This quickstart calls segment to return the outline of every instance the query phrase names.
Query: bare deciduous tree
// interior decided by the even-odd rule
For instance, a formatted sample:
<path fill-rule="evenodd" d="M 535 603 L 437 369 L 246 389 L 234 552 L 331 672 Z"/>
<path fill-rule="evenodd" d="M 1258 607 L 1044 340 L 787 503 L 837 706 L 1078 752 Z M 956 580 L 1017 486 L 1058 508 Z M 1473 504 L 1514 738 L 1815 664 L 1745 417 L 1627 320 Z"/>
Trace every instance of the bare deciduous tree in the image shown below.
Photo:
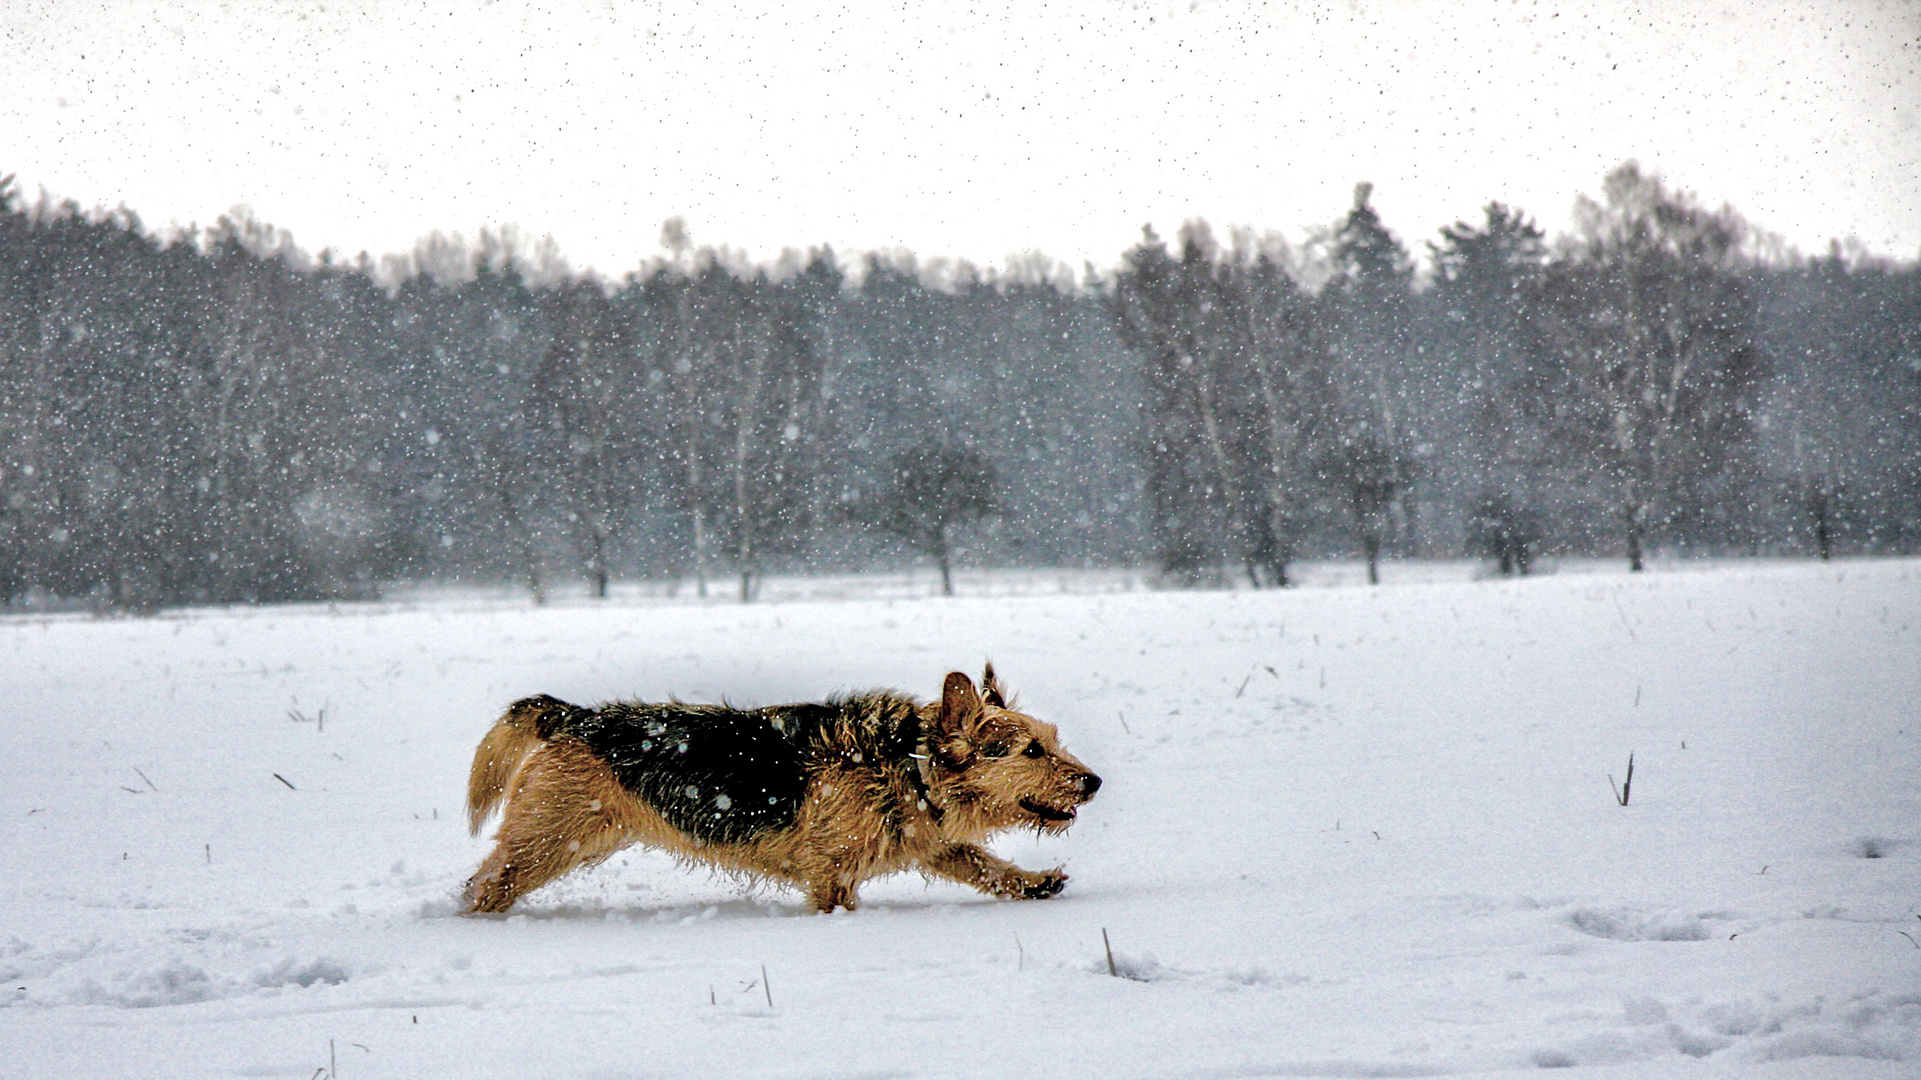
<path fill-rule="evenodd" d="M 1287 585 L 1286 566 L 1294 557 L 1308 502 L 1313 449 L 1331 399 L 1325 354 L 1311 302 L 1294 284 L 1271 253 L 1217 250 L 1203 223 L 1192 223 L 1183 231 L 1181 257 L 1175 261 L 1150 229 L 1128 256 L 1110 304 L 1122 339 L 1144 360 L 1147 390 L 1149 485 L 1160 537 L 1162 570 L 1193 582 L 1222 555 L 1240 562 L 1253 585 Z"/>
<path fill-rule="evenodd" d="M 550 421 L 560 441 L 564 483 L 562 492 L 584 548 L 584 568 L 597 598 L 608 595 L 610 547 L 637 496 L 639 462 L 646 433 L 634 397 L 644 385 L 624 322 L 596 281 L 584 280 L 562 284 L 548 298 L 551 343 L 533 379 L 530 395 L 532 407 Z"/>
<path fill-rule="evenodd" d="M 940 571 L 943 594 L 952 595 L 952 528 L 999 513 L 996 491 L 999 480 L 994 466 L 979 451 L 938 445 L 909 446 L 894 455 L 888 485 L 875 496 L 850 508 L 850 516 L 857 522 L 898 537 L 916 551 L 934 558 Z"/>
<path fill-rule="evenodd" d="M 1752 429 L 1754 396 L 1763 361 L 1756 330 L 1757 308 L 1746 277 L 1748 229 L 1732 210 L 1704 210 L 1689 194 L 1672 192 L 1630 163 L 1608 175 L 1601 204 L 1583 198 L 1578 207 L 1579 234 L 1549 266 L 1539 286 L 1535 307 L 1537 361 L 1526 400 L 1550 437 L 1609 483 L 1632 569 L 1641 570 L 1650 531 L 1700 509 L 1702 486 L 1725 475 L 1745 450 Z"/>

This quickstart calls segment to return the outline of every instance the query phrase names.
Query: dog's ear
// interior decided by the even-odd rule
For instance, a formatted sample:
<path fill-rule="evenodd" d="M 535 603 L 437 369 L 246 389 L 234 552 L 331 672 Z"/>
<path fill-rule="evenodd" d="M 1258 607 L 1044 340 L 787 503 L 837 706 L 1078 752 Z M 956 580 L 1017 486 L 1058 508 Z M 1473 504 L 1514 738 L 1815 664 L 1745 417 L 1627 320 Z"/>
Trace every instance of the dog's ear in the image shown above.
<path fill-rule="evenodd" d="M 963 673 L 956 671 L 946 675 L 937 722 L 937 728 L 941 743 L 959 742 L 965 744 L 983 715 L 983 703 L 972 681 Z"/>
<path fill-rule="evenodd" d="M 983 700 L 987 705 L 1003 709 L 1008 707 L 1007 697 L 998 679 L 991 661 L 986 663 L 980 687 Z"/>

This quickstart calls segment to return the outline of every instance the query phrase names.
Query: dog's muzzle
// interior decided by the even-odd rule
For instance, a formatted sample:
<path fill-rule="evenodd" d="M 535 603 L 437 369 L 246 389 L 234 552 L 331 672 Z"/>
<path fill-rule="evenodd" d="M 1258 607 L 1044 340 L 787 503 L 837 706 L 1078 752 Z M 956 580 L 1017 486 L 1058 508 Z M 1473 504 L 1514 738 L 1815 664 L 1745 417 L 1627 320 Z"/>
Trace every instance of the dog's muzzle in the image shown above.
<path fill-rule="evenodd" d="M 1078 797 L 1070 805 L 1054 806 L 1030 797 L 1021 799 L 1019 805 L 1029 813 L 1049 824 L 1062 824 L 1075 820 L 1079 804 L 1087 802 L 1101 786 L 1101 778 L 1091 773 L 1084 773 L 1075 779 L 1071 786 Z"/>
<path fill-rule="evenodd" d="M 1022 798 L 1019 804 L 1023 809 L 1046 822 L 1053 823 L 1072 822 L 1077 815 L 1074 807 L 1058 808 L 1052 807 L 1031 798 Z"/>

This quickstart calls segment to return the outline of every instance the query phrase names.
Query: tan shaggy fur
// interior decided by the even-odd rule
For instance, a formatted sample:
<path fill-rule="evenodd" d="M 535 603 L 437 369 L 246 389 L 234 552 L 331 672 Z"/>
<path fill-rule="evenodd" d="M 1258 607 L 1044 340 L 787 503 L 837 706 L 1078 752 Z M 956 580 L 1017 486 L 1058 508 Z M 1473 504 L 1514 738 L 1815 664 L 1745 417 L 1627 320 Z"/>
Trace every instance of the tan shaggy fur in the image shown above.
<path fill-rule="evenodd" d="M 1068 877 L 1060 868 L 1030 872 L 993 855 L 980 845 L 994 832 L 1020 827 L 1058 833 L 1072 824 L 1077 807 L 1092 797 L 1101 780 L 1061 747 L 1055 727 L 1012 708 L 989 665 L 979 690 L 962 672 L 948 674 L 940 701 L 923 704 L 896 694 L 863 695 L 847 701 L 848 723 L 828 728 L 806 754 L 806 785 L 792 824 L 739 843 L 707 843 L 677 828 L 618 779 L 613 768 L 584 742 L 563 733 L 562 711 L 588 712 L 545 697 L 518 703 L 486 734 L 477 750 L 469 781 L 469 822 L 475 833 L 497 806 L 506 803 L 496 845 L 468 883 L 467 898 L 472 912 L 504 912 L 526 893 L 577 868 L 594 865 L 636 843 L 735 874 L 794 885 L 822 912 L 857 907 L 859 884 L 871 878 L 909 869 L 967 884 L 997 897 L 1040 899 L 1058 894 Z M 926 761 L 877 752 L 862 710 L 877 713 L 891 708 L 918 718 Z"/>

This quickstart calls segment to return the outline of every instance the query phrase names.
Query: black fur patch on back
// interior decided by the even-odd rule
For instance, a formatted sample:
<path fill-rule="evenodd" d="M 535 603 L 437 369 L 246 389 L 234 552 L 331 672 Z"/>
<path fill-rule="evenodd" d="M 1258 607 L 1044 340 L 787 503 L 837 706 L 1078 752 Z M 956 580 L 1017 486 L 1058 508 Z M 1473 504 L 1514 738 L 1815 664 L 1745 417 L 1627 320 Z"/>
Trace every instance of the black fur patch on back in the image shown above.
<path fill-rule="evenodd" d="M 788 705 L 748 711 L 719 706 L 633 703 L 608 705 L 568 717 L 563 733 L 581 740 L 610 765 L 619 781 L 678 829 L 706 843 L 741 843 L 767 832 L 793 825 L 807 787 L 809 752 L 826 729 L 844 717 L 840 703 Z"/>
<path fill-rule="evenodd" d="M 563 730 L 569 718 L 587 711 L 548 695 L 543 694 L 517 700 L 508 709 L 509 722 L 532 720 L 535 732 L 542 741 L 552 738 L 558 732 Z"/>

